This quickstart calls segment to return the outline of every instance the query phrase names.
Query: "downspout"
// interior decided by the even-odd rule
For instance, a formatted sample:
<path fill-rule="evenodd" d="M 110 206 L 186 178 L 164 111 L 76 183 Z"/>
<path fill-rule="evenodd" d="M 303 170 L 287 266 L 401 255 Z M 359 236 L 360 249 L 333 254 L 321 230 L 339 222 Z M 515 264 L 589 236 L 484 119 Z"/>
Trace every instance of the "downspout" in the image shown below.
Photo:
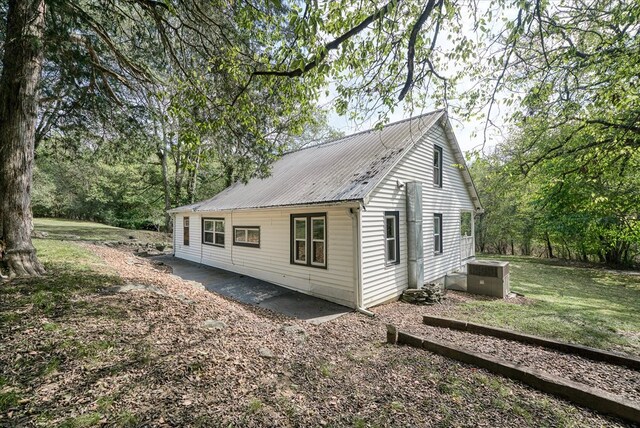
<path fill-rule="evenodd" d="M 354 276 L 356 288 L 356 311 L 363 314 L 372 317 L 376 315 L 363 307 L 362 298 L 362 269 L 361 246 L 361 218 L 360 214 L 362 210 L 362 204 L 357 208 L 349 208 L 349 214 L 352 219 L 354 233 L 353 236 L 353 247 L 355 263 Z"/>
<path fill-rule="evenodd" d="M 204 236 L 204 226 L 202 218 L 202 214 L 198 215 L 198 220 L 200 224 L 200 264 L 203 264 L 203 260 Z"/>
<path fill-rule="evenodd" d="M 408 249 L 408 288 L 413 289 L 419 289 L 423 287 L 424 283 L 424 262 L 422 200 L 422 183 L 418 181 L 406 182 L 407 245 Z"/>
<path fill-rule="evenodd" d="M 233 257 L 233 238 L 234 240 L 233 231 L 233 224 L 234 226 L 233 219 L 233 214 L 234 210 L 231 210 L 230 215 L 230 224 L 232 232 L 231 235 L 230 253 L 230 257 L 231 265 L 235 265 Z M 226 226 L 226 221 L 225 223 L 225 228 Z"/>

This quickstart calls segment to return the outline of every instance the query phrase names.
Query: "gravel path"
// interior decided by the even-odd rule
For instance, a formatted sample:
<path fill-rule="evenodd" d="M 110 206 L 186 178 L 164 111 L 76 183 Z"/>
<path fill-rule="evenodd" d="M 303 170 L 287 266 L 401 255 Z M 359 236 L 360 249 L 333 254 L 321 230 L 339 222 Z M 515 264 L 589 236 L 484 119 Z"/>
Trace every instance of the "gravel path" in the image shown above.
<path fill-rule="evenodd" d="M 475 351 L 498 357 L 509 362 L 537 369 L 621 396 L 636 402 L 640 402 L 640 372 L 632 369 L 602 362 L 597 362 L 577 356 L 509 340 L 443 328 L 433 327 L 418 323 L 403 325 L 403 330 L 423 337 L 451 343 Z"/>

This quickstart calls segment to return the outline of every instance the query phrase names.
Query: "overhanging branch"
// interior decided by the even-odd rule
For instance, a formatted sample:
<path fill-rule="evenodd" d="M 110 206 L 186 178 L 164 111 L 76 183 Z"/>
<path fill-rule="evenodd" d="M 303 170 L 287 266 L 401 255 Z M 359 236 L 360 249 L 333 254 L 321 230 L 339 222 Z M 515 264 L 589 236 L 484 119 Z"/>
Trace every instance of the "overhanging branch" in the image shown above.
<path fill-rule="evenodd" d="M 403 100 L 413 83 L 414 70 L 415 52 L 415 44 L 419 33 L 422 27 L 431 14 L 436 4 L 435 0 L 429 0 L 417 21 L 413 25 L 408 44 L 407 53 L 407 76 L 403 87 L 399 95 L 398 100 Z M 427 57 L 427 62 L 429 65 L 431 71 L 435 74 L 434 68 L 430 60 Z M 434 41 L 437 37 L 437 32 L 434 36 Z M 438 1 L 441 5 L 442 0 Z"/>
<path fill-rule="evenodd" d="M 321 52 L 313 56 L 303 67 L 292 70 L 256 70 L 251 75 L 264 76 L 293 77 L 300 76 L 308 72 L 322 63 L 330 51 L 337 49 L 343 43 L 347 40 L 358 34 L 368 27 L 372 23 L 380 19 L 384 16 L 394 7 L 397 2 L 396 0 L 392 0 L 377 10 L 362 21 L 357 25 L 335 39 L 325 44 Z"/>

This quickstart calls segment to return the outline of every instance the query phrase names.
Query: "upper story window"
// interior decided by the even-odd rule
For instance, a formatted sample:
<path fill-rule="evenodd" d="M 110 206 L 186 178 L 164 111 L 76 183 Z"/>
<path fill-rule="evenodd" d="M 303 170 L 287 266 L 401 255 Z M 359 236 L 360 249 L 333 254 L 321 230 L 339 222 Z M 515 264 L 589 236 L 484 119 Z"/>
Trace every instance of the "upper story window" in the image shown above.
<path fill-rule="evenodd" d="M 461 212 L 461 217 L 460 215 L 461 223 L 460 228 L 461 236 L 465 236 L 468 237 L 472 236 L 472 225 L 473 221 L 471 212 Z"/>
<path fill-rule="evenodd" d="M 260 228 L 257 226 L 234 226 L 233 229 L 233 244 L 239 246 L 260 247 Z"/>
<path fill-rule="evenodd" d="M 434 145 L 433 164 L 433 182 L 436 187 L 442 187 L 443 155 L 443 150 L 441 146 Z"/>
<path fill-rule="evenodd" d="M 189 217 L 183 217 L 183 245 L 188 246 L 189 246 L 189 239 L 190 235 L 189 230 L 190 221 Z"/>
<path fill-rule="evenodd" d="M 202 238 L 204 244 L 208 244 L 213 245 L 220 246 L 224 247 L 225 243 L 225 220 L 222 218 L 203 218 L 203 234 Z"/>
<path fill-rule="evenodd" d="M 327 237 L 326 214 L 295 214 L 291 215 L 291 263 L 324 268 L 327 266 Z"/>
<path fill-rule="evenodd" d="M 434 250 L 435 253 L 443 253 L 443 223 L 442 214 L 434 214 L 434 226 L 433 230 Z"/>
<path fill-rule="evenodd" d="M 384 216 L 385 228 L 385 258 L 386 264 L 398 264 L 400 258 L 399 251 L 400 247 L 399 238 L 399 211 L 386 211 Z"/>

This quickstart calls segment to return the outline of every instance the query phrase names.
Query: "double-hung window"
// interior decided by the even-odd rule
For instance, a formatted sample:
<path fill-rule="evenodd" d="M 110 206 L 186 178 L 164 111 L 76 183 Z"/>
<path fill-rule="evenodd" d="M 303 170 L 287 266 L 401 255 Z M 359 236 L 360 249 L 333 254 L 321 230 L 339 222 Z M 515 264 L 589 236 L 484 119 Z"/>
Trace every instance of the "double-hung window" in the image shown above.
<path fill-rule="evenodd" d="M 326 214 L 295 214 L 291 215 L 291 263 L 316 267 L 326 268 L 327 264 L 327 237 Z"/>
<path fill-rule="evenodd" d="M 213 245 L 220 246 L 224 247 L 225 243 L 225 220 L 222 218 L 203 218 L 203 234 L 202 238 L 204 244 L 208 244 Z"/>
<path fill-rule="evenodd" d="M 256 226 L 234 226 L 233 228 L 234 236 L 233 244 L 239 246 L 260 247 L 260 227 Z"/>
<path fill-rule="evenodd" d="M 398 264 L 400 260 L 399 225 L 399 211 L 386 211 L 384 215 L 385 231 L 385 256 L 386 264 Z"/>
<path fill-rule="evenodd" d="M 460 231 L 462 236 L 470 237 L 472 234 L 472 213 L 470 212 L 462 212 L 460 217 L 461 221 Z"/>
<path fill-rule="evenodd" d="M 433 158 L 433 180 L 434 186 L 438 187 L 442 187 L 443 157 L 443 150 L 441 146 L 434 145 Z"/>
<path fill-rule="evenodd" d="M 189 217 L 183 217 L 183 245 L 185 246 L 189 246 L 189 227 L 190 221 Z"/>
<path fill-rule="evenodd" d="M 443 253 L 443 225 L 442 214 L 434 214 L 433 241 L 434 239 L 434 253 Z"/>

